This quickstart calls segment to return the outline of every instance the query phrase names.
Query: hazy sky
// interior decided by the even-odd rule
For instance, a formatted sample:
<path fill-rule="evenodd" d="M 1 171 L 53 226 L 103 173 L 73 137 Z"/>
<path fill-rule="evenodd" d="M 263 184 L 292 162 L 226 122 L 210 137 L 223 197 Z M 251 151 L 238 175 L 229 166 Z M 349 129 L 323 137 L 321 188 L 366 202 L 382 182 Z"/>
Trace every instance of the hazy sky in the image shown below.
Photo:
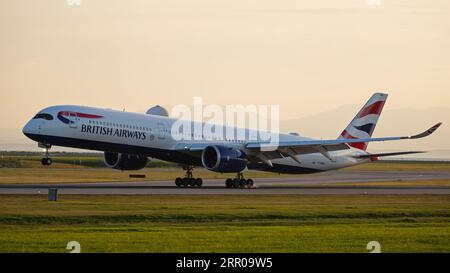
<path fill-rule="evenodd" d="M 65 0 L 0 0 L 0 128 L 20 128 L 38 109 L 55 104 L 78 104 L 141 111 L 155 105 L 192 104 L 192 96 L 202 96 L 205 103 L 226 104 L 280 104 L 281 119 L 292 119 L 327 110 L 346 104 L 363 104 L 373 91 L 385 90 L 391 93 L 387 108 L 415 107 L 422 108 L 450 105 L 450 0 L 381 0 L 381 5 L 369 6 L 367 0 L 276 0 L 81 0 L 81 6 L 68 6 Z"/>

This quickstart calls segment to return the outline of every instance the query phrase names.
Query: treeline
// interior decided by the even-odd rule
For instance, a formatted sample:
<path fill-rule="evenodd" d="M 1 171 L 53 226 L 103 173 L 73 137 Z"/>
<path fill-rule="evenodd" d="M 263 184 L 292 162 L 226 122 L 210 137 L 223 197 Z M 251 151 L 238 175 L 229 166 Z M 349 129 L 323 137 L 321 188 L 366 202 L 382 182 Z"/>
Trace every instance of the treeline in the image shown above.
<path fill-rule="evenodd" d="M 68 168 L 78 166 L 94 168 L 101 168 L 106 167 L 104 163 L 103 154 L 101 153 L 78 153 L 56 152 L 51 154 L 54 164 L 65 164 Z M 30 168 L 41 167 L 40 162 L 42 157 L 42 153 L 26 152 L 0 152 L 0 168 Z M 150 159 L 147 165 L 148 168 L 163 167 L 176 167 L 176 164 L 154 159 Z"/>
<path fill-rule="evenodd" d="M 104 153 L 98 152 L 54 152 L 50 151 L 52 156 L 63 157 L 102 157 Z M 42 156 L 43 152 L 20 151 L 19 151 L 0 151 L 0 156 Z"/>

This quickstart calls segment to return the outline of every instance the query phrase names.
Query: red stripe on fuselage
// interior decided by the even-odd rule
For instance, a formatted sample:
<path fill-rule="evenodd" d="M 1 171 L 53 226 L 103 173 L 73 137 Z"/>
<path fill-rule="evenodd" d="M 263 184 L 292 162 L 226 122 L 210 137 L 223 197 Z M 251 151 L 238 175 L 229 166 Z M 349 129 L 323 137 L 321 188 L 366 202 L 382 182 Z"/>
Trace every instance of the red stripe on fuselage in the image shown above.
<path fill-rule="evenodd" d="M 361 118 L 366 116 L 370 114 L 374 114 L 379 115 L 381 112 L 385 103 L 385 101 L 378 101 L 368 106 L 363 109 L 362 110 L 358 116 L 358 118 Z"/>

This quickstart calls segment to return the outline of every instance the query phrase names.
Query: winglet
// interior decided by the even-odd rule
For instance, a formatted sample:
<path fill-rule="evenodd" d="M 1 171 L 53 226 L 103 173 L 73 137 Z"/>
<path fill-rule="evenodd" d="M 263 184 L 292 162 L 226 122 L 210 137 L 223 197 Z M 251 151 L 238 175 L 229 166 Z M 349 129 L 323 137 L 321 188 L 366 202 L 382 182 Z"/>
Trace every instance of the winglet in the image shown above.
<path fill-rule="evenodd" d="M 417 139 L 429 136 L 430 135 L 436 131 L 442 124 L 442 122 L 440 122 L 438 123 L 424 132 L 421 133 L 413 136 L 408 137 L 411 139 Z"/>

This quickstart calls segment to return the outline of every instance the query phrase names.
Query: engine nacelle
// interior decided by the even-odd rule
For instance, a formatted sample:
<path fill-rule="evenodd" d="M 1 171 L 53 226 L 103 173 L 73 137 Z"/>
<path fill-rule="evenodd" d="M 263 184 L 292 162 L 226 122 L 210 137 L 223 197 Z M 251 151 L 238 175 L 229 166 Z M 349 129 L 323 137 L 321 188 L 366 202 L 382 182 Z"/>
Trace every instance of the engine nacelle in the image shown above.
<path fill-rule="evenodd" d="M 235 172 L 240 172 L 245 169 L 247 164 L 245 152 L 237 149 L 214 145 L 215 146 L 208 146 L 203 150 L 201 158 L 203 166 L 209 170 L 212 171 L 224 173 Z"/>
<path fill-rule="evenodd" d="M 130 154 L 115 153 L 109 152 L 105 152 L 104 155 L 104 162 L 106 166 L 114 169 L 123 170 L 138 170 L 143 168 L 147 165 L 148 159 L 146 156 Z"/>

